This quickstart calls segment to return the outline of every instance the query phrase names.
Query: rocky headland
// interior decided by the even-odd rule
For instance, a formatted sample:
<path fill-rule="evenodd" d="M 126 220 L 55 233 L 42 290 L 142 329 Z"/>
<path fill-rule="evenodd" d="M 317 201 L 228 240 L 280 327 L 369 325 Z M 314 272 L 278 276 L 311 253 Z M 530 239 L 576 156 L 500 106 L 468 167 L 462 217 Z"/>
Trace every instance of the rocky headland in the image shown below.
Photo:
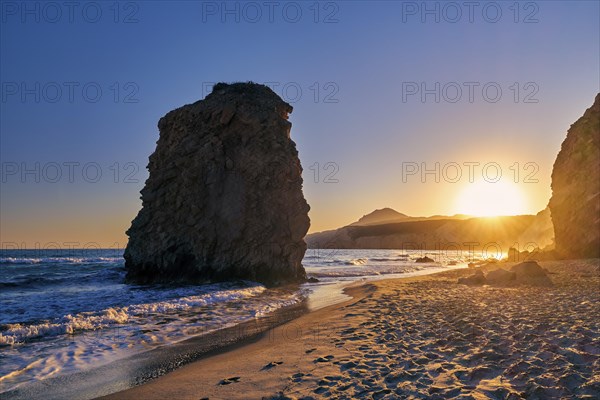
<path fill-rule="evenodd" d="M 569 129 L 553 167 L 552 178 L 552 196 L 549 203 L 554 227 L 556 255 L 561 258 L 600 258 L 600 93 L 595 98 L 594 103 Z"/>

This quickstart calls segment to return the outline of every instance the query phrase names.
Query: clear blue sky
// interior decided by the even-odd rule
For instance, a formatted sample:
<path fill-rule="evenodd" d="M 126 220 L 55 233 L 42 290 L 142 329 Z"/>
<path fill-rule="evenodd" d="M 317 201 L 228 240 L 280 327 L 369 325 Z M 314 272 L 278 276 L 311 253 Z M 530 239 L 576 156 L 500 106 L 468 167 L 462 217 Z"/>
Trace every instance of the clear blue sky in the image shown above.
<path fill-rule="evenodd" d="M 311 206 L 312 231 L 341 226 L 376 208 L 389 207 L 411 215 L 451 214 L 460 211 L 454 201 L 470 182 L 435 182 L 429 175 L 425 184 L 415 175 L 402 179 L 403 163 L 434 163 L 494 162 L 501 166 L 504 178 L 514 173 L 510 168 L 517 162 L 521 173 L 518 184 L 526 199 L 522 212 L 534 213 L 544 208 L 550 195 L 551 167 L 569 126 L 591 105 L 600 85 L 600 10 L 598 1 L 558 1 L 478 3 L 472 12 L 458 1 L 461 15 L 445 2 L 428 2 L 426 6 L 435 13 L 422 15 L 421 2 L 279 2 L 272 11 L 261 1 L 249 4 L 238 2 L 203 2 L 151 1 L 129 2 L 81 2 L 73 10 L 58 1 L 59 8 L 44 3 L 1 1 L 1 151 L 4 181 L 1 192 L 2 242 L 24 242 L 30 248 L 37 242 L 92 242 L 125 244 L 124 232 L 140 208 L 139 193 L 147 176 L 145 165 L 158 137 L 157 120 L 169 110 L 205 97 L 209 82 L 232 81 L 278 82 L 274 90 L 294 105 L 292 136 L 297 144 L 305 171 L 305 194 Z M 522 183 L 525 163 L 535 163 L 537 183 Z M 407 94 L 407 89 L 435 88 L 439 81 L 439 103 L 434 95 Z M 33 170 L 40 163 L 40 183 L 33 172 L 22 177 L 22 166 Z M 476 82 L 473 101 L 469 102 L 466 82 Z M 496 102 L 489 101 L 499 86 L 503 96 Z M 462 87 L 462 96 L 454 103 L 456 86 Z M 488 101 L 481 88 L 488 83 Z M 70 183 L 69 161 L 74 174 Z"/>

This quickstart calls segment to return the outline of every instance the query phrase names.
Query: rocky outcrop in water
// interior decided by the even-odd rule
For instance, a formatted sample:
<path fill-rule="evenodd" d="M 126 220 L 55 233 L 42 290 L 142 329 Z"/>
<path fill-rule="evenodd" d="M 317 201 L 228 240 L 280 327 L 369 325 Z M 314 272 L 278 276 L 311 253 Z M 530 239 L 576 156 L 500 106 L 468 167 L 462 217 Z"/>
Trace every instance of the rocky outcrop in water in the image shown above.
<path fill-rule="evenodd" d="M 592 107 L 585 111 L 584 115 L 571 126 L 563 143 L 554 165 L 552 175 L 552 197 L 549 203 L 555 234 L 555 249 L 558 256 L 564 258 L 591 258 L 600 257 L 600 94 L 598 94 Z"/>
<path fill-rule="evenodd" d="M 301 264 L 306 247 L 303 239 L 309 227 L 308 206 L 302 194 L 301 166 L 295 144 L 290 138 L 291 123 L 287 120 L 292 108 L 266 86 L 252 83 L 220 84 L 205 99 L 169 112 L 158 123 L 160 134 L 156 149 L 149 159 L 149 177 L 142 191 L 142 208 L 127 232 L 129 240 L 124 256 L 128 279 L 139 282 L 191 281 L 208 282 L 243 279 L 261 282 L 271 285 L 304 280 L 305 272 Z"/>

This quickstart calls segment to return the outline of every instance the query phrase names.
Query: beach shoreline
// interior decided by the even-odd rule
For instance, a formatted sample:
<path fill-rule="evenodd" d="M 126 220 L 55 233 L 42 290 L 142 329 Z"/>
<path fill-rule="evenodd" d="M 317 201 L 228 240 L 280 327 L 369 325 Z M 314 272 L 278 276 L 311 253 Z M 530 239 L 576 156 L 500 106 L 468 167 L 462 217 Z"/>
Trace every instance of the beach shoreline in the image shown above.
<path fill-rule="evenodd" d="M 8 264 L 13 266 L 5 278 L 10 290 L 3 291 L 3 301 L 30 305 L 26 314 L 18 313 L 18 307 L 7 308 L 0 331 L 0 342 L 13 344 L 3 348 L 0 388 L 3 397 L 14 399 L 38 397 L 89 399 L 134 387 L 198 359 L 208 352 L 235 342 L 308 312 L 352 299 L 342 291 L 348 285 L 359 285 L 367 281 L 433 273 L 466 266 L 464 253 L 449 258 L 438 254 L 439 263 L 416 263 L 415 258 L 420 254 L 399 254 L 393 250 L 331 250 L 324 254 L 309 254 L 306 258 L 306 274 L 319 276 L 318 282 L 312 280 L 302 285 L 294 284 L 268 289 L 252 282 L 178 287 L 140 287 L 122 284 L 123 268 L 111 254 L 86 252 L 75 258 L 73 254 L 51 253 L 34 254 L 14 252 L 8 254 Z M 49 280 L 59 280 L 48 293 L 37 290 L 37 280 L 30 289 L 28 279 L 41 271 L 48 272 L 47 266 L 52 266 L 53 275 L 44 275 Z M 458 266 L 444 265 L 449 260 L 460 262 Z M 90 291 L 103 301 L 95 303 Z M 60 280 L 65 273 L 69 273 L 69 280 Z M 73 295 L 66 297 L 61 294 L 66 291 Z"/>
<path fill-rule="evenodd" d="M 375 286 L 368 282 L 355 282 L 342 290 L 350 298 L 340 302 L 313 310 L 304 309 L 301 313 L 296 313 L 296 318 L 290 318 L 289 309 L 280 311 L 288 316 L 288 320 L 279 324 L 271 324 L 268 328 L 243 337 L 239 336 L 234 342 L 221 345 L 214 349 L 203 354 L 196 360 L 171 372 L 176 372 L 200 362 L 207 361 L 211 363 L 213 358 L 219 358 L 231 354 L 237 357 L 244 354 L 250 348 L 256 352 L 255 345 L 259 350 L 290 340 L 294 342 L 298 337 L 298 330 L 310 331 L 311 335 L 318 341 L 324 339 L 320 336 L 329 334 L 325 325 L 319 322 L 322 316 L 329 315 L 339 309 L 359 301 L 375 290 Z M 137 393 L 136 389 L 146 388 L 145 386 L 171 374 L 167 374 L 144 382 L 141 385 L 100 397 L 97 399 L 111 399 L 136 398 L 140 395 L 145 398 L 148 394 L 144 389 L 142 393 Z M 173 398 L 179 398 L 180 393 L 175 393 Z M 195 341 L 195 337 L 185 342 Z M 408 278 L 395 278 L 399 279 L 410 279 Z M 218 386 L 227 386 L 221 384 Z M 156 397 L 160 398 L 162 394 Z"/>
<path fill-rule="evenodd" d="M 54 399 L 70 398 L 75 399 L 89 399 L 137 387 L 195 361 L 216 354 L 243 346 L 258 339 L 260 334 L 309 312 L 305 301 L 293 305 L 281 308 L 266 316 L 241 323 L 212 332 L 197 335 L 181 341 L 143 352 L 90 369 L 66 375 L 51 378 L 1 393 L 3 399 L 39 398 Z"/>
<path fill-rule="evenodd" d="M 253 339 L 205 356 L 170 373 L 139 386 L 103 397 L 103 399 L 172 398 L 319 398 L 323 397 L 350 398 L 472 397 L 531 398 L 592 398 L 600 394 L 600 321 L 600 263 L 598 259 L 541 262 L 554 283 L 553 287 L 510 286 L 506 287 L 458 285 L 457 278 L 471 274 L 469 270 L 458 269 L 424 276 L 370 282 L 346 290 L 351 300 L 308 313 L 260 334 Z"/>

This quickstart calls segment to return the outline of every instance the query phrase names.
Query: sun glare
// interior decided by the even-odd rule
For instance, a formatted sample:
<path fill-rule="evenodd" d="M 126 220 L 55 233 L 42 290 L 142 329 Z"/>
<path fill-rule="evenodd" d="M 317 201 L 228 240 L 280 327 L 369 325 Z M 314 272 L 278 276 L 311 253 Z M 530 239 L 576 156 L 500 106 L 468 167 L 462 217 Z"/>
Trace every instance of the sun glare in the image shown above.
<path fill-rule="evenodd" d="M 526 203 L 523 194 L 517 184 L 501 180 L 495 183 L 480 181 L 468 184 L 462 191 L 457 198 L 456 203 L 456 208 L 458 213 L 476 216 L 489 216 L 518 215 L 526 213 Z"/>

